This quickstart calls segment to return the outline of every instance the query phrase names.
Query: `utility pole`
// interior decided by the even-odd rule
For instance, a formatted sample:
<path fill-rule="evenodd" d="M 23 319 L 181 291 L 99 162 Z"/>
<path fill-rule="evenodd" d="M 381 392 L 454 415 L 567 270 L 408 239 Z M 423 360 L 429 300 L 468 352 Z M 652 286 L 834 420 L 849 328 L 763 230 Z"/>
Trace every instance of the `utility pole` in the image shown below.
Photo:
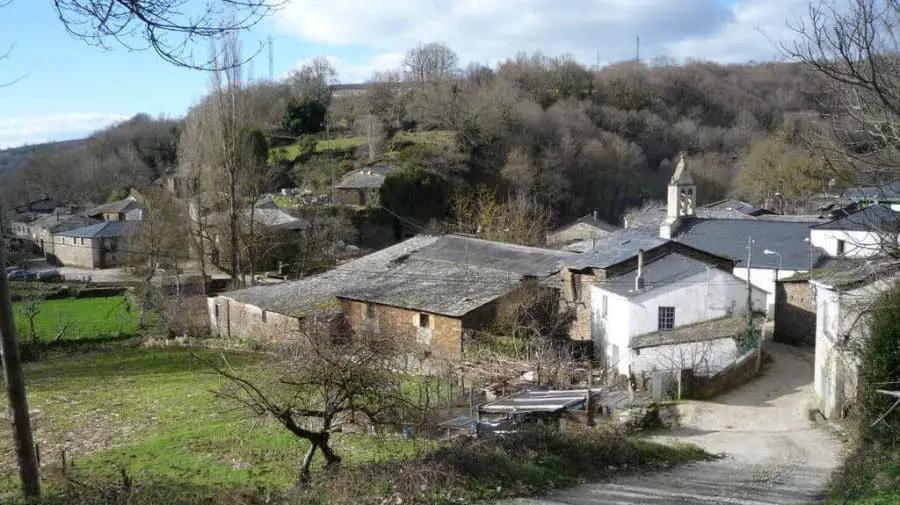
<path fill-rule="evenodd" d="M 4 243 L 0 240 L 0 339 L 2 343 L 0 350 L 8 398 L 10 415 L 16 448 L 21 486 L 25 498 L 40 499 L 40 485 L 36 451 L 33 441 L 19 346 L 15 331 L 15 326 L 8 282 L 6 275 L 7 257 Z"/>

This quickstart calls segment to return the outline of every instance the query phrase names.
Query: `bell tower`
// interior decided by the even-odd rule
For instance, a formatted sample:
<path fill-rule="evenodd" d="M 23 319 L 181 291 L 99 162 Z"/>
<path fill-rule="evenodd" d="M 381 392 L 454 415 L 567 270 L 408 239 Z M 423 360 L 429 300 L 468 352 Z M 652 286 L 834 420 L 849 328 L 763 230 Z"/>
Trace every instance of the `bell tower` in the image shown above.
<path fill-rule="evenodd" d="M 696 186 L 685 164 L 685 154 L 682 152 L 673 175 L 668 185 L 667 202 L 667 213 L 665 221 L 660 225 L 660 237 L 670 239 L 675 235 L 683 219 L 693 217 L 695 212 Z"/>

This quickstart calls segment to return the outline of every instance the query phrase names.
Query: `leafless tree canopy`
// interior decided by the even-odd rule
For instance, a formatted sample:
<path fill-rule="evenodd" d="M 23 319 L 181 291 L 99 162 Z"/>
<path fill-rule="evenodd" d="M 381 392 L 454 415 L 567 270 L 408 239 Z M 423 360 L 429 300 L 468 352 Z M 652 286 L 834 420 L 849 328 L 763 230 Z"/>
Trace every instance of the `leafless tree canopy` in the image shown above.
<path fill-rule="evenodd" d="M 793 26 L 800 41 L 784 48 L 787 54 L 802 61 L 815 72 L 826 78 L 835 92 L 836 102 L 833 107 L 831 138 L 817 137 L 819 146 L 825 146 L 829 153 L 844 160 L 858 170 L 863 183 L 878 182 L 895 177 L 900 145 L 900 64 L 897 30 L 900 26 L 900 3 L 896 0 L 852 0 L 848 3 L 829 1 L 812 2 L 806 20 Z"/>
<path fill-rule="evenodd" d="M 181 66 L 200 69 L 215 69 L 214 58 L 197 60 L 192 47 L 199 40 L 211 39 L 250 28 L 285 4 L 285 0 L 201 0 L 192 2 L 188 0 L 53 0 L 53 4 L 61 21 L 69 33 L 85 42 L 107 49 L 116 43 L 130 50 L 152 49 L 165 61 Z"/>

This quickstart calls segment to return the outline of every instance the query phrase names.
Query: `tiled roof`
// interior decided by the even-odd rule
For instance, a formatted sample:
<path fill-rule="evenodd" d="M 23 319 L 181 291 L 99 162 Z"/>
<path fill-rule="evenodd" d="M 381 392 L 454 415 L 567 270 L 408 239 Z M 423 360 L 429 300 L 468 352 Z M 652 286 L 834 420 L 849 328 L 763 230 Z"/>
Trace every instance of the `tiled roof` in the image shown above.
<path fill-rule="evenodd" d="M 106 213 L 125 213 L 140 208 L 138 203 L 133 197 L 129 197 L 122 200 L 98 206 L 88 210 L 84 214 L 91 217 Z"/>
<path fill-rule="evenodd" d="M 345 175 L 335 187 L 339 189 L 373 189 L 381 187 L 388 173 L 394 170 L 394 167 L 386 165 L 374 165 L 355 170 Z"/>
<path fill-rule="evenodd" d="M 655 233 L 645 230 L 627 228 L 618 230 L 592 243 L 592 248 L 581 254 L 573 257 L 567 266 L 575 268 L 581 267 L 606 268 L 622 262 L 634 257 L 639 249 L 647 251 L 657 248 L 670 241 L 660 237 Z"/>
<path fill-rule="evenodd" d="M 700 342 L 733 337 L 746 328 L 746 320 L 741 317 L 728 316 L 695 324 L 684 326 L 670 330 L 660 331 L 638 336 L 632 337 L 630 345 L 631 349 L 637 349 L 682 343 Z"/>
<path fill-rule="evenodd" d="M 900 219 L 900 213 L 894 211 L 888 207 L 881 205 L 873 205 L 849 215 L 835 220 L 813 226 L 812 228 L 816 230 L 868 231 L 873 230 L 896 229 L 897 224 Z"/>

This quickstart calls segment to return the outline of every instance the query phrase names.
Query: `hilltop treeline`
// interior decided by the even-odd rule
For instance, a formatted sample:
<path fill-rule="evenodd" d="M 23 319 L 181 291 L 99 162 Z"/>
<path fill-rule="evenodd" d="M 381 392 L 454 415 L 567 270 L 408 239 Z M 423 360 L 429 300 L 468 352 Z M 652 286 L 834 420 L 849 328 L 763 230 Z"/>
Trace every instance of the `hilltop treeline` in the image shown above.
<path fill-rule="evenodd" d="M 766 197 L 752 187 L 735 187 L 745 160 L 767 158 L 759 153 L 776 138 L 791 153 L 800 148 L 800 135 L 814 127 L 830 101 L 816 77 L 793 64 L 778 63 L 723 65 L 705 62 L 674 63 L 661 58 L 651 63 L 623 62 L 592 70 L 566 56 L 518 55 L 492 68 L 476 64 L 460 69 L 455 53 L 443 44 L 431 43 L 410 50 L 400 70 L 376 73 L 361 93 L 332 93 L 336 73 L 322 59 L 296 72 L 283 82 L 249 86 L 257 128 L 265 132 L 272 145 L 298 140 L 296 131 L 287 133 L 285 111 L 300 99 L 326 104 L 333 131 L 366 136 L 372 145 L 360 150 L 367 157 L 385 157 L 406 168 L 402 176 L 411 179 L 438 178 L 449 193 L 484 185 L 501 199 L 524 194 L 550 209 L 558 222 L 596 210 L 614 222 L 627 208 L 662 196 L 677 153 L 686 151 L 703 200 L 718 198 L 735 191 L 761 200 Z M 5 176 L 1 191 L 7 200 L 44 195 L 75 201 L 102 201 L 119 188 L 144 185 L 176 165 L 180 122 L 141 115 L 90 136 L 82 145 L 30 157 L 23 168 Z M 439 131 L 444 142 L 397 142 L 403 132 Z M 302 181 L 302 160 L 287 168 L 289 176 Z"/>

